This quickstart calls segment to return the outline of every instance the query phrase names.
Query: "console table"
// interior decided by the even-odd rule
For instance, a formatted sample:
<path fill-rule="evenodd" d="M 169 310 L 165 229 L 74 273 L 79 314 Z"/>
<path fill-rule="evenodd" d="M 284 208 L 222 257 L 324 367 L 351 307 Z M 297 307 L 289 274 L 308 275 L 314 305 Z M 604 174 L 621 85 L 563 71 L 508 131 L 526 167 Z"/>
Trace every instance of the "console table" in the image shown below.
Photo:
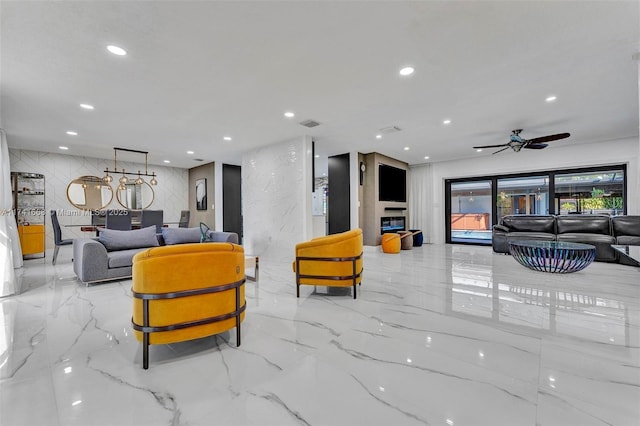
<path fill-rule="evenodd" d="M 509 250 L 513 258 L 523 265 L 530 269 L 546 272 L 557 273 L 568 273 L 580 271 L 592 263 L 596 255 L 596 250 L 595 246 L 579 243 L 548 241 L 522 240 L 522 241 L 509 241 Z"/>

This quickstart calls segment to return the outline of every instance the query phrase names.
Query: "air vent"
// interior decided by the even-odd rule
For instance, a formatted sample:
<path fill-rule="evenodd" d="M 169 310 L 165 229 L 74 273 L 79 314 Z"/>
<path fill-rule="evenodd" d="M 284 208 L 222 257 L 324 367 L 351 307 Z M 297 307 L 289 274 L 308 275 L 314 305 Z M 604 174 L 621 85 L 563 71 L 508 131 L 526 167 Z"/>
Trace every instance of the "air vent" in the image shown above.
<path fill-rule="evenodd" d="M 389 134 L 393 133 L 400 132 L 402 129 L 397 126 L 389 126 L 378 130 L 383 134 Z"/>
<path fill-rule="evenodd" d="M 301 125 L 309 128 L 312 128 L 317 126 L 321 124 L 320 123 L 316 121 L 312 120 L 308 119 L 310 120 L 307 120 L 300 122 Z"/>
<path fill-rule="evenodd" d="M 194 159 L 194 161 L 196 161 L 200 162 L 204 161 L 204 159 L 198 158 Z"/>

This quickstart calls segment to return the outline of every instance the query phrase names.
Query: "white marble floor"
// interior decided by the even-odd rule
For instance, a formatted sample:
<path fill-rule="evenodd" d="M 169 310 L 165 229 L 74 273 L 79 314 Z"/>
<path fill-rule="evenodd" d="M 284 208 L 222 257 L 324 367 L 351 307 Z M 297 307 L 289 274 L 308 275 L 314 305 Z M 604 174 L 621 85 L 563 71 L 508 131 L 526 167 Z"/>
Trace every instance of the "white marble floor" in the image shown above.
<path fill-rule="evenodd" d="M 133 338 L 130 325 L 131 293 L 129 280 L 86 287 L 75 280 L 70 261 L 62 252 L 57 267 L 41 260 L 28 261 L 20 274 L 22 294 L 0 300 L 0 425 L 283 425 L 292 424 L 315 425 L 640 425 L 640 268 L 597 262 L 577 274 L 558 275 L 529 271 L 507 256 L 494 254 L 488 247 L 428 245 L 396 255 L 382 254 L 378 248 L 365 248 L 365 276 L 355 301 L 348 292 L 304 286 L 297 300 L 290 264 L 262 257 L 259 283 L 247 282 L 248 305 L 241 347 L 235 348 L 235 332 L 175 345 L 151 346 L 150 370 L 141 369 L 141 345 Z"/>

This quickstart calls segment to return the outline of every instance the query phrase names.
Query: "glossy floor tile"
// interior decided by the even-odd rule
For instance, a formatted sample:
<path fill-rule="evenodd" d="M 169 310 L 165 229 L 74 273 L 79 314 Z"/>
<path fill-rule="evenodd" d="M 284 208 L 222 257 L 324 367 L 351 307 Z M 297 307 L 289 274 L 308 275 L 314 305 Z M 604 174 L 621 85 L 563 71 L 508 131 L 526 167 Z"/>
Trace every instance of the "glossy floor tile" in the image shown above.
<path fill-rule="evenodd" d="M 75 279 L 68 253 L 62 253 L 55 268 L 49 259 L 28 261 L 19 273 L 20 294 L 0 301 L 0 425 L 376 425 L 640 425 L 640 268 L 596 262 L 579 273 L 561 275 L 530 271 L 508 256 L 495 254 L 488 247 L 427 245 L 395 255 L 381 253 L 379 247 L 365 247 L 365 276 L 355 301 L 350 290 L 303 286 L 297 300 L 291 264 L 262 256 L 259 283 L 247 282 L 247 312 L 242 331 L 242 346 L 235 347 L 235 331 L 195 341 L 150 348 L 150 370 L 141 369 L 141 347 L 131 334 L 131 280 L 126 280 L 85 287 Z"/>

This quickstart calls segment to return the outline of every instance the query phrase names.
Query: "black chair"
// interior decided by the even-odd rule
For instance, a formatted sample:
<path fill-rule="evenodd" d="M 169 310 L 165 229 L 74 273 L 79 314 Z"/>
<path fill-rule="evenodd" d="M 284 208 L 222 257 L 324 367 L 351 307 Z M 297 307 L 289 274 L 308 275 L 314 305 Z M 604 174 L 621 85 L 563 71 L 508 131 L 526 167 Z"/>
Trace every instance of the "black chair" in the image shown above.
<path fill-rule="evenodd" d="M 181 213 L 179 223 L 179 227 L 182 228 L 188 228 L 189 226 L 190 212 L 189 210 L 182 210 Z"/>
<path fill-rule="evenodd" d="M 51 220 L 54 233 L 54 237 L 55 247 L 52 262 L 55 266 L 60 246 L 69 245 L 73 243 L 73 239 L 62 239 L 61 229 L 59 223 L 57 216 L 57 212 L 54 210 L 50 211 L 51 216 Z"/>
<path fill-rule="evenodd" d="M 142 210 L 141 219 L 141 229 L 152 225 L 156 225 L 156 233 L 161 233 L 163 225 L 163 210 Z"/>
<path fill-rule="evenodd" d="M 131 212 L 128 210 L 106 210 L 105 225 L 106 229 L 123 230 L 132 230 L 131 217 Z"/>

